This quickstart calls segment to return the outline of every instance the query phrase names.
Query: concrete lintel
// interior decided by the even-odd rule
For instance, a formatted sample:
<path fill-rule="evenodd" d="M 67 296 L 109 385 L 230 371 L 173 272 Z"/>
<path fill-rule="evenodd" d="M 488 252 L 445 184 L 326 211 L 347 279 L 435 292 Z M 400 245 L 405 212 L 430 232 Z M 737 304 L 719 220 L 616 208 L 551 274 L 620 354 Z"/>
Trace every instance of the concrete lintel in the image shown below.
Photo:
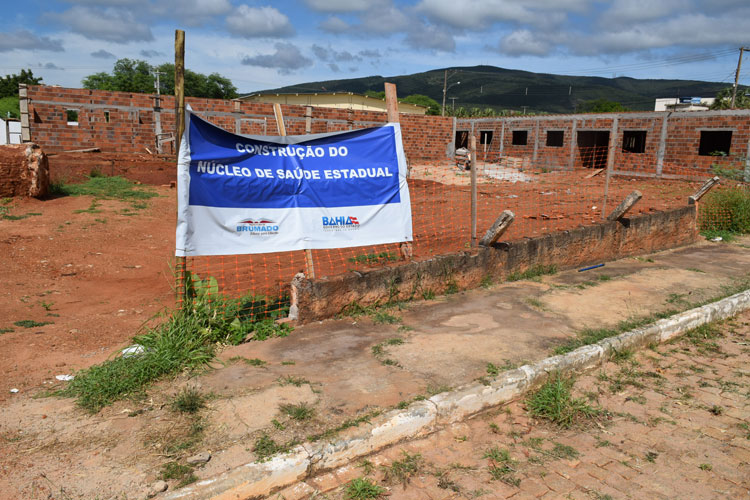
<path fill-rule="evenodd" d="M 607 216 L 607 220 L 614 221 L 619 219 L 626 215 L 629 210 L 642 198 L 642 193 L 636 190 L 626 196 L 624 200 Z"/>

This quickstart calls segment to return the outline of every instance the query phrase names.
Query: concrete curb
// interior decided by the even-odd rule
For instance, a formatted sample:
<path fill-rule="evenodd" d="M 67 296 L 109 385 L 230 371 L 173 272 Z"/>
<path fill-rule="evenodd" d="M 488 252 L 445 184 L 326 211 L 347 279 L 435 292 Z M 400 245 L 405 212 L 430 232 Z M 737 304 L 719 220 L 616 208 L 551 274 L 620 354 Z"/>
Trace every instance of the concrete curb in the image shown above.
<path fill-rule="evenodd" d="M 430 434 L 441 426 L 464 419 L 482 411 L 516 399 L 530 389 L 543 383 L 551 373 L 574 374 L 599 366 L 615 352 L 669 340 L 683 332 L 714 321 L 730 317 L 750 308 L 750 289 L 716 302 L 699 307 L 601 341 L 596 344 L 581 347 L 567 354 L 555 356 L 500 374 L 487 385 L 476 383 L 468 384 L 452 391 L 436 395 L 425 401 L 419 401 L 402 410 L 393 410 L 375 418 L 371 422 L 342 432 L 331 442 L 306 443 L 285 454 L 276 456 L 267 461 L 247 464 L 165 495 L 163 499 L 206 499 L 237 500 L 264 496 L 274 491 L 327 470 L 333 469 L 401 441 Z"/>

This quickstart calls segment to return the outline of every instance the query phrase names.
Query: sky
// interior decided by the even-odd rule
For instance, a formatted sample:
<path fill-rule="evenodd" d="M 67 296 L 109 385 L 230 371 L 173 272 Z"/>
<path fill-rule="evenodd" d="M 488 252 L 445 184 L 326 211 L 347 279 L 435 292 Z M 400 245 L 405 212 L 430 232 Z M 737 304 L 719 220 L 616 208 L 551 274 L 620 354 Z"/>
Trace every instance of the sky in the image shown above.
<path fill-rule="evenodd" d="M 416 0 L 135 0 L 3 0 L 6 5 L 0 24 L 0 76 L 29 68 L 46 83 L 79 88 L 83 77 L 101 71 L 109 72 L 118 58 L 142 59 L 154 65 L 174 61 L 174 30 L 186 31 L 186 67 L 205 74 L 216 72 L 231 79 L 241 93 L 307 82 L 378 75 L 393 76 L 455 66 L 487 65 L 545 73 L 615 77 L 693 79 L 733 84 L 740 46 L 750 46 L 750 1 L 742 0 Z M 750 84 L 750 56 L 746 56 L 740 84 Z"/>

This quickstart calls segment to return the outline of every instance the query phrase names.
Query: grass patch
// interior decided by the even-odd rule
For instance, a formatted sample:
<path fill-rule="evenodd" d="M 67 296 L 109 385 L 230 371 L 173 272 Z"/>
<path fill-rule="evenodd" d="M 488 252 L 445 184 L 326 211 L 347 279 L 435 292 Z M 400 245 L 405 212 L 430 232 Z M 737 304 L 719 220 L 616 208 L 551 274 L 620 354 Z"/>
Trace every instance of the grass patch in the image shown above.
<path fill-rule="evenodd" d="M 287 376 L 279 378 L 278 381 L 281 386 L 292 385 L 296 387 L 300 387 L 305 384 L 310 384 L 309 380 L 305 379 L 306 378 L 299 377 L 292 375 L 287 375 Z"/>
<path fill-rule="evenodd" d="M 728 234 L 734 233 L 745 234 L 750 233 L 750 188 L 738 186 L 711 191 L 702 201 L 699 206 L 700 211 L 699 216 L 701 234 L 710 234 L 723 235 L 718 233 L 723 230 Z"/>
<path fill-rule="evenodd" d="M 267 363 L 266 361 L 256 358 L 251 359 L 240 356 L 234 356 L 227 361 L 232 362 L 242 362 L 250 366 L 261 367 L 265 366 Z"/>
<path fill-rule="evenodd" d="M 0 328 L 0 334 L 11 333 L 15 331 L 13 328 Z"/>
<path fill-rule="evenodd" d="M 309 420 L 314 416 L 315 410 L 310 406 L 306 403 L 300 403 L 298 404 L 284 404 L 279 407 L 280 411 L 294 420 L 300 421 Z"/>
<path fill-rule="evenodd" d="M 498 480 L 510 485 L 517 487 L 520 483 L 520 479 L 515 476 L 515 470 L 513 467 L 515 461 L 510 455 L 509 451 L 505 449 L 501 449 L 496 446 L 486 450 L 482 458 L 490 459 L 490 463 L 488 470 L 492 480 Z"/>
<path fill-rule="evenodd" d="M 365 500 L 378 498 L 386 493 L 386 489 L 376 484 L 371 479 L 361 477 L 353 480 L 348 483 L 344 490 L 344 495 L 347 500 Z"/>
<path fill-rule="evenodd" d="M 418 473 L 421 469 L 423 460 L 421 454 L 411 454 L 406 451 L 402 451 L 402 459 L 393 462 L 390 467 L 382 467 L 385 481 L 391 483 L 399 483 L 406 487 L 412 477 Z"/>
<path fill-rule="evenodd" d="M 278 444 L 269 436 L 267 434 L 263 433 L 256 441 L 253 448 L 253 452 L 261 459 L 263 459 L 273 455 L 285 449 L 285 447 Z"/>
<path fill-rule="evenodd" d="M 348 258 L 348 261 L 355 264 L 365 264 L 372 265 L 385 263 L 389 262 L 398 261 L 398 255 L 388 252 L 381 252 L 379 253 L 367 254 L 363 254 Z"/>
<path fill-rule="evenodd" d="M 193 414 L 205 407 L 206 398 L 197 388 L 189 387 L 180 391 L 175 397 L 172 403 L 172 407 L 174 411 Z"/>
<path fill-rule="evenodd" d="M 16 326 L 24 328 L 33 328 L 45 326 L 54 323 L 52 322 L 39 322 L 32 320 L 22 320 L 12 323 Z"/>
<path fill-rule="evenodd" d="M 522 280 L 539 280 L 541 276 L 555 274 L 558 268 L 554 265 L 538 265 L 521 272 L 514 272 L 508 275 L 506 280 L 510 282 Z"/>
<path fill-rule="evenodd" d="M 193 468 L 189 466 L 180 464 L 178 462 L 172 461 L 163 465 L 158 479 L 167 480 L 178 480 L 178 488 L 193 483 L 199 479 L 193 473 Z"/>
<path fill-rule="evenodd" d="M 364 415 L 362 415 L 353 419 L 347 419 L 338 426 L 327 430 L 321 433 L 308 436 L 307 439 L 312 442 L 322 439 L 328 439 L 334 436 L 340 432 L 349 428 L 356 427 L 363 423 L 369 423 L 371 419 L 378 416 L 383 412 L 380 410 L 374 410 Z"/>
<path fill-rule="evenodd" d="M 401 319 L 383 310 L 378 310 L 372 317 L 374 323 L 379 324 L 395 324 L 400 323 Z"/>
<path fill-rule="evenodd" d="M 262 340 L 275 336 L 286 336 L 290 329 L 287 325 L 274 325 L 272 318 L 283 311 L 283 299 L 268 302 L 265 298 L 251 297 L 240 301 L 224 298 L 220 293 L 215 279 L 201 280 L 188 272 L 185 301 L 181 310 L 175 311 L 160 324 L 133 339 L 133 343 L 143 347 L 142 353 L 125 357 L 119 356 L 79 372 L 63 391 L 58 392 L 61 396 L 75 397 L 78 405 L 93 413 L 117 400 L 140 392 L 150 383 L 160 378 L 176 374 L 185 369 L 198 369 L 213 360 L 217 344 L 238 344 L 246 340 Z"/>
<path fill-rule="evenodd" d="M 68 196 L 83 196 L 87 195 L 102 199 L 137 200 L 144 200 L 159 196 L 155 192 L 138 187 L 134 182 L 119 176 L 108 177 L 102 176 L 90 176 L 85 183 L 75 184 L 70 184 L 60 183 L 55 185 L 54 194 Z"/>
<path fill-rule="evenodd" d="M 574 381 L 570 378 L 565 378 L 556 373 L 541 387 L 528 398 L 526 402 L 530 416 L 551 422 L 562 428 L 569 428 L 584 421 L 589 420 L 601 415 L 602 411 L 588 405 L 583 398 L 572 398 L 571 391 Z"/>

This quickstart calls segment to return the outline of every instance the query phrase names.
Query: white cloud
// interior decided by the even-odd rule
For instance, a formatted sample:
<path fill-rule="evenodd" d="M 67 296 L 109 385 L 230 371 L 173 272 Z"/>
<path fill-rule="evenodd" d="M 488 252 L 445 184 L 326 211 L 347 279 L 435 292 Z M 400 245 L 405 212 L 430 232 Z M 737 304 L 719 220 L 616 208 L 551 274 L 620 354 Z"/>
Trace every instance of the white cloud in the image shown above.
<path fill-rule="evenodd" d="M 691 10 L 692 4 L 691 0 L 661 0 L 657 2 L 650 0 L 616 0 L 611 3 L 609 8 L 601 15 L 599 22 L 603 27 L 615 25 L 622 25 L 634 22 L 653 20 L 672 15 L 677 15 Z"/>
<path fill-rule="evenodd" d="M 425 25 L 420 23 L 412 26 L 406 37 L 406 43 L 413 48 L 421 50 L 424 49 L 448 52 L 454 52 L 456 48 L 455 38 L 443 28 L 438 27 L 434 25 Z"/>
<path fill-rule="evenodd" d="M 246 55 L 241 62 L 244 65 L 257 66 L 267 68 L 275 68 L 282 74 L 288 74 L 296 70 L 312 65 L 312 60 L 304 56 L 301 52 L 298 47 L 290 43 L 275 43 L 275 52 L 271 54 L 262 54 L 251 57 Z"/>
<path fill-rule="evenodd" d="M 116 58 L 115 54 L 114 54 L 103 49 L 99 50 L 91 53 L 90 55 L 95 58 L 104 59 L 114 59 Z"/>
<path fill-rule="evenodd" d="M 266 6 L 258 8 L 248 6 L 243 4 L 238 7 L 232 14 L 227 17 L 227 26 L 230 32 L 235 35 L 247 38 L 260 37 L 282 37 L 289 36 L 294 34 L 294 29 L 287 16 L 276 9 L 272 7 Z"/>
<path fill-rule="evenodd" d="M 377 5 L 382 5 L 387 3 L 383 1 L 373 0 L 305 0 L 305 4 L 312 9 L 321 12 L 348 12 L 365 11 Z"/>
<path fill-rule="evenodd" d="M 541 56 L 547 55 L 550 51 L 552 47 L 548 41 L 541 39 L 529 30 L 524 29 L 517 30 L 507 35 L 501 39 L 498 47 L 500 52 L 505 55 L 514 56 L 528 55 Z"/>
<path fill-rule="evenodd" d="M 11 33 L 0 33 L 0 52 L 16 50 L 40 50 L 58 52 L 64 51 L 62 44 L 60 40 L 54 40 L 47 37 L 40 37 L 27 30 L 19 30 Z"/>
<path fill-rule="evenodd" d="M 331 33 L 337 34 L 344 33 L 350 30 L 351 27 L 349 23 L 336 16 L 332 16 L 320 23 L 319 28 L 322 30 Z"/>
<path fill-rule="evenodd" d="M 47 16 L 69 27 L 73 32 L 78 33 L 90 39 L 107 41 L 119 43 L 125 43 L 133 41 L 153 41 L 153 36 L 148 25 L 137 20 L 132 12 L 116 8 L 101 8 L 81 6 L 75 6 L 61 14 L 48 14 Z"/>

